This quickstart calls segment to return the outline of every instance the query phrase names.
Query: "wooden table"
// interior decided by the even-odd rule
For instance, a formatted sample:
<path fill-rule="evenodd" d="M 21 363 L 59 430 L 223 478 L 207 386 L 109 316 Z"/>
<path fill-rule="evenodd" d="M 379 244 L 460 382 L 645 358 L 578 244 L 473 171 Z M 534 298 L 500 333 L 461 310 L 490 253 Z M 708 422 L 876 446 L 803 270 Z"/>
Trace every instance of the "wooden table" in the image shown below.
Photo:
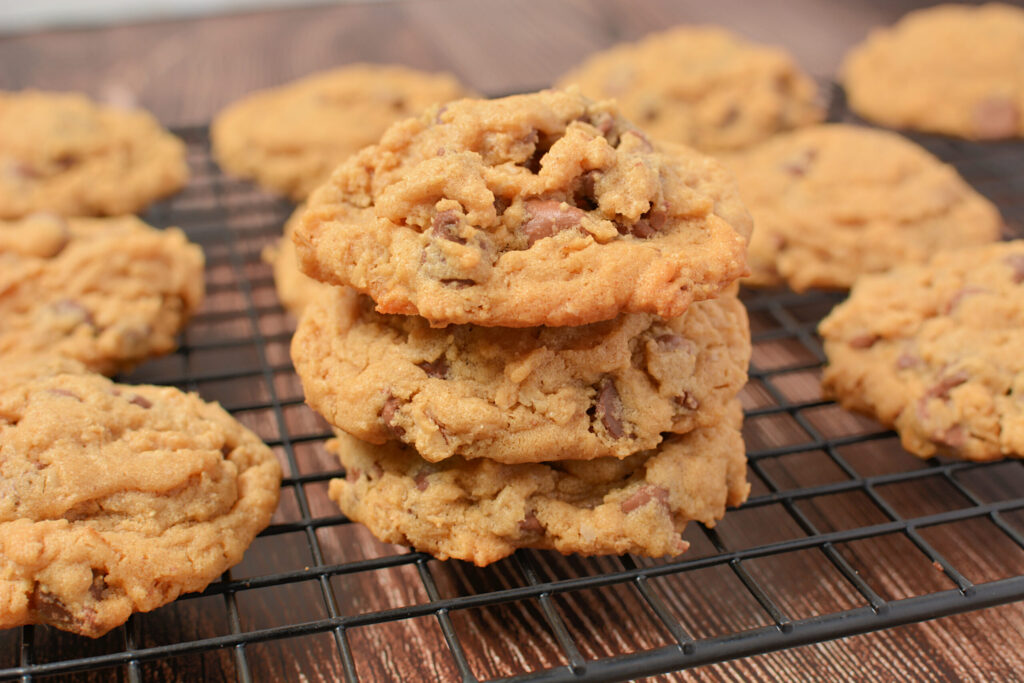
<path fill-rule="evenodd" d="M 831 3 L 810 0 L 759 2 L 685 0 L 508 1 L 442 0 L 357 4 L 0 38 L 0 88 L 80 89 L 102 100 L 140 104 L 171 126 L 206 123 L 219 108 L 251 90 L 280 83 L 318 69 L 357 60 L 399 62 L 423 68 L 450 70 L 483 93 L 505 93 L 544 86 L 591 51 L 679 22 L 713 22 L 727 25 L 754 39 L 786 45 L 813 75 L 832 76 L 845 50 L 875 25 L 891 22 L 918 1 Z M 1017 603 L 900 628 L 697 668 L 665 679 L 736 680 L 1012 680 L 1024 673 L 1024 605 Z M 485 678 L 559 664 L 550 637 L 530 638 L 537 614 L 501 608 L 483 614 L 453 613 L 454 624 L 475 634 L 475 649 L 466 653 Z M 368 679 L 449 680 L 455 673 L 437 652 L 445 647 L 435 620 L 427 617 L 406 628 L 393 625 L 351 640 L 358 670 Z M 665 636 L 638 622 L 632 603 L 615 589 L 558 600 L 557 608 L 577 633 L 580 650 L 589 658 L 657 646 Z M 329 636 L 267 643 L 248 652 L 255 680 L 333 680 L 342 672 Z M 342 576 L 333 585 L 348 610 L 375 609 L 427 600 L 411 566 L 396 569 L 382 585 Z M 792 564 L 762 569 L 766 578 L 794 589 L 787 607 L 802 615 L 844 608 L 846 596 L 833 584 L 813 581 L 814 564 Z M 203 607 L 213 597 L 189 600 L 140 619 L 158 642 L 179 632 L 215 633 L 227 626 Z M 218 680 L 234 677 L 230 650 L 143 665 L 143 679 Z M 239 593 L 239 613 L 257 615 L 258 627 L 284 622 L 313 589 L 300 583 L 295 589 Z M 1024 557 L 1009 551 L 993 560 L 980 545 L 952 536 L 945 550 L 981 577 L 1024 573 Z M 431 563 L 443 593 L 493 588 L 515 573 L 505 565 L 491 574 L 456 563 Z M 749 627 L 751 616 L 738 604 L 730 615 L 710 612 L 698 593 L 675 598 L 695 632 Z M 394 551 L 373 541 L 361 527 L 350 526 L 329 545 L 327 563 Z M 275 558 L 304 551 L 282 537 L 259 542 L 235 576 L 280 570 Z M 77 656 L 103 650 L 105 646 L 37 630 L 37 647 L 52 647 L 51 658 Z M 544 553 L 540 572 L 555 575 L 606 570 L 619 560 L 563 559 Z M 926 570 L 872 577 L 894 595 L 909 595 L 935 583 Z M 834 524 L 839 517 L 874 523 L 856 500 L 840 500 L 815 512 L 818 525 Z M 946 490 L 923 487 L 898 498 L 905 515 L 942 506 Z M 722 523 L 722 534 L 740 535 L 751 529 L 773 534 L 771 511 L 766 508 L 760 521 Z M 880 547 L 860 553 L 858 571 L 866 575 L 901 549 Z M 328 467 L 322 450 L 295 448 L 300 467 Z M 16 663 L 15 638 L 0 632 L 0 668 Z M 756 445 L 770 445 L 779 426 L 750 427 L 747 437 Z M 309 495 L 313 515 L 336 515 L 321 488 Z M 797 376 L 787 390 L 815 396 L 816 375 Z M 708 576 L 705 590 L 743 591 L 719 576 Z M 777 474 L 795 480 L 812 475 L 795 463 Z M 277 522 L 295 514 L 295 500 L 286 496 Z M 122 670 L 90 675 L 89 680 L 122 680 Z M 831 414 L 822 423 L 841 426 L 853 418 Z M 746 392 L 748 407 L 758 400 L 755 387 Z M 768 347 L 754 361 L 773 362 Z"/>

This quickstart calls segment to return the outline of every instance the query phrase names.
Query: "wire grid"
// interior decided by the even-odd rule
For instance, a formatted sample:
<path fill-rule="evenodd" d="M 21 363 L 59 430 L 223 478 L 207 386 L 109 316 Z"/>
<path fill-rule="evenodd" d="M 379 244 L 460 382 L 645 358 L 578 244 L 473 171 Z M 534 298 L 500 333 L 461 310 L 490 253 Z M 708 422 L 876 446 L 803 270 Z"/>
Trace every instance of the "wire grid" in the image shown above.
<path fill-rule="evenodd" d="M 744 401 L 753 495 L 714 529 L 692 524 L 686 533 L 692 551 L 673 561 L 637 558 L 565 559 L 552 552 L 522 551 L 484 570 L 377 543 L 322 500 L 325 482 L 344 473 L 319 447 L 331 432 L 305 408 L 287 353 L 292 325 L 275 299 L 270 269 L 261 260 L 261 249 L 275 240 L 292 207 L 221 175 L 210 158 L 205 127 L 179 131 L 188 144 L 194 179 L 185 192 L 146 216 L 155 225 L 180 225 L 207 253 L 208 302 L 189 328 L 178 353 L 152 363 L 128 379 L 176 385 L 219 401 L 277 450 L 285 467 L 281 510 L 242 563 L 200 595 L 190 595 L 149 615 L 137 615 L 83 655 L 80 639 L 45 628 L 18 629 L 16 661 L 0 662 L 0 678 L 30 681 L 67 672 L 108 672 L 116 680 L 140 681 L 185 656 L 214 652 L 230 660 L 223 677 L 247 682 L 267 678 L 251 664 L 255 647 L 313 637 L 347 680 L 373 680 L 360 629 L 417 621 L 440 633 L 433 665 L 462 680 L 595 681 L 633 678 L 842 637 L 1024 599 L 1024 563 L 1013 564 L 1005 576 L 978 577 L 962 556 L 950 557 L 948 535 L 929 533 L 983 520 L 992 554 L 1024 553 L 1024 463 L 966 463 L 934 459 L 922 462 L 900 452 L 893 435 L 816 397 L 818 375 L 824 356 L 814 328 L 840 295 L 775 291 L 743 295 L 751 317 L 755 351 Z M 984 145 L 918 137 L 1000 205 L 1012 228 L 1024 224 L 1024 145 Z M 468 612 L 524 604 L 524 615 L 551 647 L 550 665 L 511 674 L 481 666 Z M 606 588 L 626 594 L 664 636 L 628 651 L 595 657 L 586 630 L 567 608 L 573 596 Z M 713 610 L 725 610 L 738 599 L 750 600 L 757 617 L 746 626 L 707 635 L 687 622 L 685 595 L 699 584 L 691 578 L 712 567 L 726 572 L 740 591 L 704 594 Z M 880 539 L 899 540 L 902 551 L 881 573 L 924 561 L 935 569 L 931 587 L 915 594 L 897 594 L 873 580 L 851 547 Z M 760 568 L 758 562 L 809 553 L 814 556 L 812 579 L 847 597 L 836 609 L 802 611 L 778 591 L 784 576 Z M 180 621 L 201 620 L 210 610 L 223 612 L 220 634 L 182 626 L 161 643 L 145 634 L 175 607 L 184 611 Z M 904 498 L 890 494 L 895 488 L 925 485 L 941 488 L 944 503 L 907 512 Z M 395 582 L 394 571 L 419 599 L 376 602 L 370 597 Z M 844 495 L 875 516 L 841 520 L 829 513 Z M 245 611 L 267 600 L 287 618 L 255 623 Z M 304 590 L 283 600 L 310 606 L 310 614 L 298 618 L 269 591 L 299 587 Z M 362 592 L 356 599 L 338 580 L 351 578 Z M 269 554 L 260 545 L 286 538 L 293 540 Z M 370 551 L 347 556 L 350 546 L 371 547 Z M 766 532 L 765 527 L 789 529 L 789 535 Z M 847 118 L 841 107 L 832 118 Z M 462 577 L 454 591 L 451 576 Z"/>

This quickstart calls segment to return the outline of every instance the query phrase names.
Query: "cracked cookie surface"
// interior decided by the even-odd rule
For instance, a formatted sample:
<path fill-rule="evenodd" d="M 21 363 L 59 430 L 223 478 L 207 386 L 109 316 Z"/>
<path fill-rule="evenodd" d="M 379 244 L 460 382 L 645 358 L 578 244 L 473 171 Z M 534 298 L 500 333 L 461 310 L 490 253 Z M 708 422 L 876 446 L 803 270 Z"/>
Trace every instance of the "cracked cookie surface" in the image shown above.
<path fill-rule="evenodd" d="M 998 240 L 1003 223 L 997 208 L 965 182 L 951 165 L 944 164 L 925 149 L 895 133 L 845 124 L 831 124 L 807 128 L 781 135 L 750 150 L 727 157 L 724 161 L 735 172 L 742 197 L 757 225 L 748 250 L 751 284 L 767 286 L 785 283 L 798 292 L 812 287 L 848 289 L 860 274 L 884 271 L 902 264 L 924 262 L 938 250 L 978 245 Z"/>
<path fill-rule="evenodd" d="M 745 240 L 752 227 L 729 172 L 714 160 L 682 147 L 654 144 L 619 116 L 611 103 L 594 103 L 574 92 L 545 91 L 495 100 L 461 100 L 392 126 L 379 143 L 349 158 L 311 198 L 294 236 L 303 271 L 318 280 L 353 287 L 373 298 L 380 313 L 417 314 L 437 325 L 469 323 L 508 327 L 581 325 L 611 318 L 623 312 L 647 312 L 669 317 L 680 315 L 692 301 L 712 298 L 745 273 Z"/>
<path fill-rule="evenodd" d="M 876 29 L 846 57 L 842 69 L 843 82 L 851 108 L 861 116 L 886 126 L 913 129 L 975 139 L 998 139 L 1024 136 L 1024 9 L 1004 4 L 992 3 L 980 7 L 945 5 L 911 12 L 893 26 Z"/>
<path fill-rule="evenodd" d="M 278 500 L 281 470 L 271 450 L 218 406 L 168 387 L 118 385 L 66 359 L 11 359 L 0 364 L 0 629 L 29 624 L 45 624 L 95 638 L 126 621 L 132 613 L 153 610 L 187 592 L 200 591 L 238 561 L 257 533 L 268 524 Z"/>
<path fill-rule="evenodd" d="M 631 314 L 582 327 L 504 329 L 465 325 L 432 328 L 420 317 L 377 314 L 367 298 L 341 288 L 311 303 L 292 341 L 292 356 L 309 404 L 333 425 L 374 444 L 396 439 L 413 444 L 423 458 L 436 462 L 456 455 L 510 463 L 625 456 L 657 446 L 664 432 L 685 432 L 715 423 L 745 383 L 751 348 L 746 311 L 732 291 L 717 299 L 694 304 L 681 317 L 664 320 L 648 314 Z"/>
<path fill-rule="evenodd" d="M 365 524 L 381 541 L 412 546 L 442 559 L 457 558 L 485 566 L 523 548 L 541 548 L 588 555 L 633 553 L 655 557 L 678 555 L 689 546 L 680 536 L 688 521 L 698 521 L 711 526 L 725 514 L 725 507 L 742 504 L 749 492 L 743 440 L 740 433 L 741 412 L 738 403 L 731 404 L 718 424 L 681 435 L 672 435 L 656 449 L 622 459 L 608 458 L 586 462 L 572 461 L 508 465 L 485 459 L 466 461 L 457 457 L 435 465 L 425 462 L 411 447 L 395 443 L 372 445 L 343 434 L 327 445 L 339 455 L 347 477 L 330 481 L 329 495 L 350 519 Z"/>
<path fill-rule="evenodd" d="M 824 117 L 815 82 L 802 71 L 791 56 L 780 48 L 752 43 L 720 28 L 701 26 L 682 26 L 646 37 L 637 43 L 619 45 L 593 56 L 558 81 L 563 87 L 576 83 L 584 94 L 598 98 L 616 98 L 624 116 L 657 139 L 684 144 L 709 152 L 719 152 L 744 148 L 785 130 L 820 122 Z"/>
<path fill-rule="evenodd" d="M 139 110 L 124 110 L 98 104 L 79 94 L 24 91 L 20 92 L 0 92 L 0 218 L 19 218 L 38 211 L 49 211 L 67 215 L 118 215 L 138 212 L 153 201 L 176 192 L 187 182 L 188 174 L 183 143 L 164 129 L 150 114 Z"/>
<path fill-rule="evenodd" d="M 838 398 L 844 407 L 864 412 L 897 429 L 905 449 L 920 456 L 951 455 L 975 461 L 1024 456 L 1024 286 L 1024 239 L 936 255 L 928 264 L 903 267 L 886 274 L 862 278 L 852 290 L 850 299 L 836 308 L 819 326 L 829 361 L 823 377 L 824 393 Z"/>
<path fill-rule="evenodd" d="M 171 351 L 176 347 L 176 335 L 204 298 L 203 252 L 177 229 L 156 230 L 133 216 L 114 218 L 64 218 L 54 215 L 36 214 L 19 221 L 0 221 L 0 354 L 23 353 L 55 353 L 78 360 L 91 369 L 110 375 L 147 359 Z"/>
<path fill-rule="evenodd" d="M 331 171 L 351 154 L 377 141 L 390 124 L 420 113 L 430 105 L 468 96 L 469 92 L 450 75 L 429 73 L 392 65 L 357 64 L 311 75 L 284 86 L 254 93 L 230 105 L 216 117 L 211 127 L 213 151 L 218 163 L 230 173 L 255 180 L 261 185 L 300 202 L 330 176 Z"/>

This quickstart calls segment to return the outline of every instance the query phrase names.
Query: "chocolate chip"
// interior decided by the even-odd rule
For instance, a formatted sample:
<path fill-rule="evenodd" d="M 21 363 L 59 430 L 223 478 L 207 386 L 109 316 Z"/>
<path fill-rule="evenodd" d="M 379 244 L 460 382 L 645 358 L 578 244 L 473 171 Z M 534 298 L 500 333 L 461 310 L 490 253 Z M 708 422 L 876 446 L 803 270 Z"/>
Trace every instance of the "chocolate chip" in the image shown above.
<path fill-rule="evenodd" d="M 42 589 L 37 584 L 30 597 L 30 608 L 41 622 L 66 627 L 75 626 L 76 620 L 71 612 L 57 596 Z"/>
<path fill-rule="evenodd" d="M 981 139 L 995 139 L 1011 137 L 1015 135 L 1020 124 L 1021 114 L 1015 102 L 1007 96 L 994 95 L 987 98 L 977 104 L 972 113 L 972 121 L 975 134 Z"/>
<path fill-rule="evenodd" d="M 957 424 L 946 430 L 940 435 L 936 437 L 936 441 L 954 448 L 958 448 L 964 446 L 967 440 L 967 434 L 962 425 Z"/>
<path fill-rule="evenodd" d="M 148 409 L 152 407 L 153 404 L 147 399 L 140 395 L 134 395 L 129 401 L 130 403 L 138 406 L 144 409 Z"/>
<path fill-rule="evenodd" d="M 94 568 L 92 569 L 93 579 L 89 592 L 91 596 L 96 600 L 102 600 L 106 591 L 107 587 L 105 578 L 107 574 Z"/>
<path fill-rule="evenodd" d="M 622 437 L 624 433 L 622 418 L 622 406 L 620 397 L 614 382 L 610 377 L 605 377 L 598 383 L 595 405 L 595 416 L 603 425 L 605 429 L 611 437 L 617 439 Z"/>
<path fill-rule="evenodd" d="M 864 349 L 871 348 L 880 338 L 878 335 L 870 333 L 866 333 L 855 336 L 848 340 L 848 344 L 851 348 L 860 349 Z"/>
<path fill-rule="evenodd" d="M 542 139 L 535 128 L 530 134 L 523 138 L 523 143 L 527 145 L 532 145 L 534 150 L 529 158 L 521 165 L 525 167 L 535 174 L 539 173 L 541 169 L 541 160 L 551 147 L 552 140 Z"/>
<path fill-rule="evenodd" d="M 362 472 L 357 468 L 353 467 L 347 469 L 345 473 L 346 480 L 351 482 L 358 480 L 361 476 Z"/>
<path fill-rule="evenodd" d="M 428 476 L 431 472 L 427 469 L 422 469 L 415 475 L 414 480 L 416 487 L 419 491 L 425 491 L 429 486 Z"/>
<path fill-rule="evenodd" d="M 680 406 L 691 411 L 696 411 L 699 407 L 699 401 L 687 392 L 683 391 L 679 396 L 674 397 L 675 402 Z"/>
<path fill-rule="evenodd" d="M 561 202 L 554 200 L 531 199 L 524 202 L 528 217 L 521 228 L 526 237 L 529 246 L 533 246 L 538 240 L 552 236 L 562 231 L 579 227 L 586 212 L 578 208 L 567 206 L 563 207 Z"/>
<path fill-rule="evenodd" d="M 807 148 L 802 151 L 781 165 L 782 170 L 792 176 L 799 177 L 806 175 L 817 156 L 817 150 L 813 148 Z"/>
<path fill-rule="evenodd" d="M 69 390 L 61 388 L 51 388 L 46 390 L 46 392 L 51 394 L 73 398 L 82 403 L 82 398 L 73 392 Z"/>
<path fill-rule="evenodd" d="M 441 279 L 440 282 L 444 285 L 457 289 L 461 289 L 473 286 L 477 284 L 474 280 L 468 279 Z"/>
<path fill-rule="evenodd" d="M 389 393 L 386 399 L 381 410 L 380 415 L 381 421 L 387 429 L 395 438 L 400 439 L 405 435 L 405 429 L 393 423 L 400 406 L 400 400 Z"/>
<path fill-rule="evenodd" d="M 657 211 L 652 209 L 640 217 L 635 223 L 630 226 L 624 226 L 617 223 L 617 228 L 621 234 L 630 234 L 638 238 L 645 239 L 657 234 L 664 225 L 667 219 L 667 214 L 662 211 Z"/>
<path fill-rule="evenodd" d="M 466 240 L 460 237 L 458 233 L 458 228 L 460 224 L 459 215 L 453 210 L 445 210 L 437 214 L 432 221 L 431 232 L 435 237 L 465 245 Z"/>
<path fill-rule="evenodd" d="M 544 529 L 539 520 L 533 512 L 530 512 L 518 523 L 519 531 L 525 534 L 542 532 Z"/>
<path fill-rule="evenodd" d="M 949 392 L 954 388 L 968 381 L 969 375 L 965 370 L 961 370 L 953 374 L 943 378 L 925 392 L 925 398 L 940 398 L 944 400 L 949 398 Z"/>
<path fill-rule="evenodd" d="M 1004 261 L 1014 271 L 1012 275 L 1012 281 L 1016 284 L 1024 283 L 1024 253 L 1015 253 L 1005 257 Z"/>
<path fill-rule="evenodd" d="M 51 309 L 56 314 L 60 316 L 72 317 L 90 326 L 95 327 L 95 320 L 90 311 L 79 302 L 69 299 L 62 299 L 55 302 L 51 305 Z"/>
<path fill-rule="evenodd" d="M 496 196 L 493 203 L 495 210 L 497 216 L 502 216 L 511 204 L 509 200 L 503 197 Z"/>
<path fill-rule="evenodd" d="M 596 195 L 595 188 L 596 181 L 600 174 L 598 171 L 591 171 L 580 176 L 575 180 L 572 195 L 572 202 L 575 206 L 587 211 L 591 211 L 597 209 L 599 205 Z"/>
<path fill-rule="evenodd" d="M 666 351 L 672 351 L 685 348 L 692 353 L 696 351 L 696 344 L 682 335 L 676 334 L 662 334 L 655 337 L 655 341 Z"/>
<path fill-rule="evenodd" d="M 442 356 L 433 361 L 425 361 L 415 364 L 420 368 L 431 378 L 446 379 L 449 368 L 446 357 Z"/>
<path fill-rule="evenodd" d="M 633 511 L 642 507 L 652 500 L 655 500 L 667 508 L 669 499 L 669 492 L 665 489 L 661 487 L 647 484 L 642 486 L 632 495 L 620 504 L 620 509 L 624 514 L 628 514 Z"/>
<path fill-rule="evenodd" d="M 908 353 L 903 353 L 898 358 L 896 362 L 896 367 L 899 369 L 908 369 L 916 366 L 921 363 L 921 359 L 918 357 Z"/>

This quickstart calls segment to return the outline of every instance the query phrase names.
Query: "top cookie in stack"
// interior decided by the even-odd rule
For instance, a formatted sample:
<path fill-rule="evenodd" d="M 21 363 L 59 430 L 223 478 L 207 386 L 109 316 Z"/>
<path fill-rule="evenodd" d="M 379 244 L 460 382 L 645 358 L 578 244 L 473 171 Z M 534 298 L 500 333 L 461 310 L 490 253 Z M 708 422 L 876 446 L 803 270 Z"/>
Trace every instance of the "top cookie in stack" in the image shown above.
<path fill-rule="evenodd" d="M 391 127 L 379 142 L 348 159 L 311 197 L 292 234 L 302 268 L 310 276 L 331 284 L 306 307 L 291 349 L 309 404 L 341 431 L 333 445 L 346 469 L 346 479 L 332 482 L 330 494 L 349 517 L 367 525 L 380 539 L 486 565 L 521 547 L 553 548 L 563 552 L 677 554 L 687 548 L 679 534 L 689 519 L 712 523 L 748 494 L 737 395 L 745 380 L 751 345 L 746 316 L 732 283 L 747 273 L 745 251 L 752 224 L 727 170 L 713 160 L 682 146 L 654 142 L 620 116 L 613 102 L 595 103 L 573 90 L 543 92 L 494 100 L 460 100 Z"/>
<path fill-rule="evenodd" d="M 419 314 L 435 325 L 467 323 L 507 327 L 584 325 L 628 312 L 646 312 L 668 317 L 681 315 L 692 302 L 712 298 L 745 273 L 745 245 L 752 226 L 729 173 L 715 161 L 685 147 L 653 142 L 620 116 L 611 102 L 594 103 L 575 92 L 546 91 L 496 100 L 462 100 L 429 110 L 423 116 L 396 124 L 374 145 L 349 158 L 313 195 L 294 236 L 302 268 L 312 277 L 371 295 L 381 313 Z"/>

